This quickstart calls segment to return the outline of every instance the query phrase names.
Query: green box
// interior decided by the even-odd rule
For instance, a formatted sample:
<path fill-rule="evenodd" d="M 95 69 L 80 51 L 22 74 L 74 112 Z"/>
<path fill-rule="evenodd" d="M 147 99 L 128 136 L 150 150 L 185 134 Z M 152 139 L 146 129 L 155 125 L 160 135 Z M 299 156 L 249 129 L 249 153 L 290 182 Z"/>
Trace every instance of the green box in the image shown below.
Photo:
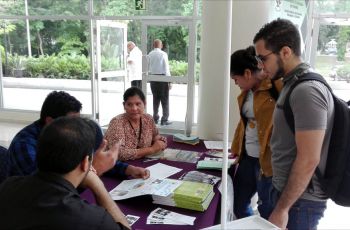
<path fill-rule="evenodd" d="M 146 0 L 135 0 L 135 10 L 146 10 Z"/>

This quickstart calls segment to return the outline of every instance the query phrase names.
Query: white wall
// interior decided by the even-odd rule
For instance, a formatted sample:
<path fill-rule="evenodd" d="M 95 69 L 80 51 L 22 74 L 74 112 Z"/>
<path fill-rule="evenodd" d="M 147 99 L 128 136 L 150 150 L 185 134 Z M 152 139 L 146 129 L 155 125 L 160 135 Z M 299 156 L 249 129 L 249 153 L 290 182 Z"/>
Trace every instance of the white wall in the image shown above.
<path fill-rule="evenodd" d="M 223 114 L 224 80 L 229 77 L 224 74 L 225 70 L 223 69 L 225 60 L 225 48 L 220 44 L 225 44 L 227 37 L 227 32 L 225 28 L 227 24 L 227 15 L 225 15 L 225 0 L 203 0 L 202 25 L 201 64 L 201 74 L 199 96 L 198 127 L 198 135 L 205 139 L 222 140 L 223 132 Z M 232 33 L 231 48 L 232 52 L 238 49 L 245 48 L 253 43 L 253 38 L 256 32 L 260 29 L 262 25 L 268 22 L 269 10 L 272 1 L 252 0 L 234 0 L 232 10 Z M 230 105 L 230 125 L 229 123 L 230 132 L 229 139 L 232 139 L 233 133 L 236 125 L 239 119 L 239 114 L 236 101 L 236 98 L 240 92 L 239 88 L 231 80 Z"/>

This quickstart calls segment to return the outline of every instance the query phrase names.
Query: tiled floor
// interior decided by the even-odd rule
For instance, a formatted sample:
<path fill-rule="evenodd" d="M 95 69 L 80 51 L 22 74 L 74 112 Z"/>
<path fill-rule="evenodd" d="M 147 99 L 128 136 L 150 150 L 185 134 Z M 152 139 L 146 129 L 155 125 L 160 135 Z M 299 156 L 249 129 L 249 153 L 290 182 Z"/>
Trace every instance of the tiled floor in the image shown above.
<path fill-rule="evenodd" d="M 333 201 L 328 201 L 327 205 L 327 209 L 324 214 L 324 217 L 319 224 L 318 229 L 350 229 L 350 221 L 346 218 L 350 218 L 350 208 L 343 207 L 336 205 Z M 9 146 L 10 142 L 16 133 L 27 124 L 21 123 L 0 122 L 0 145 L 7 147 Z"/>

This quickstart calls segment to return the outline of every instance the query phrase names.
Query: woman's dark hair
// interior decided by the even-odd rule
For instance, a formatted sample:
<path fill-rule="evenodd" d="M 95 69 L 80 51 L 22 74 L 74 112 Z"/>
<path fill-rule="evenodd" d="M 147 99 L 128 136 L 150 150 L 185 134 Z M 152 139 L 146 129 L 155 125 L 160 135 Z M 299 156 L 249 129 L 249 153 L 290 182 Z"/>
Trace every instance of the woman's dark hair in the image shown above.
<path fill-rule="evenodd" d="M 231 58 L 230 71 L 231 75 L 243 75 L 246 68 L 253 72 L 255 72 L 259 70 L 257 61 L 255 58 L 255 49 L 253 46 L 249 46 L 248 48 L 235 51 L 231 56 Z"/>
<path fill-rule="evenodd" d="M 87 155 L 91 160 L 94 149 L 96 129 L 92 121 L 78 117 L 72 117 L 64 116 L 56 119 L 44 128 L 39 137 L 38 143 L 37 164 L 39 170 L 45 172 L 50 172 L 60 174 L 66 174 L 76 168 L 83 160 Z"/>
<path fill-rule="evenodd" d="M 296 56 L 301 56 L 300 36 L 298 28 L 290 21 L 285 19 L 278 18 L 278 19 L 272 21 L 264 25 L 255 36 L 253 40 L 254 44 L 261 39 L 265 41 L 265 48 L 275 53 L 279 52 L 284 46 L 288 46 L 292 50 Z"/>
<path fill-rule="evenodd" d="M 72 112 L 76 112 L 76 113 L 80 112 L 82 108 L 82 104 L 74 97 L 67 93 L 63 91 L 54 91 L 49 94 L 48 95 L 43 103 L 41 110 L 40 117 L 40 124 L 44 126 L 46 117 L 50 117 L 54 119 L 63 116 L 67 115 L 67 113 Z"/>
<path fill-rule="evenodd" d="M 139 88 L 135 87 L 131 87 L 127 89 L 124 93 L 123 97 L 124 103 L 131 97 L 135 96 L 136 95 L 140 97 L 140 98 L 143 102 L 145 105 L 146 101 L 145 96 L 143 92 Z"/>

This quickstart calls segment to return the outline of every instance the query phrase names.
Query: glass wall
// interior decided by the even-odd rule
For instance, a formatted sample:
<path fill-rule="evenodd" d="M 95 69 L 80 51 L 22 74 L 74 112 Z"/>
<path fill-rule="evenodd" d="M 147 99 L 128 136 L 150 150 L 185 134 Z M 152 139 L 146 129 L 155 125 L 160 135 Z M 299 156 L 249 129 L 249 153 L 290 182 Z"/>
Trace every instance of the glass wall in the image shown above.
<path fill-rule="evenodd" d="M 136 10 L 135 1 L 125 0 L 120 0 L 116 1 L 94 1 L 94 15 L 99 16 L 192 16 L 194 8 L 194 0 L 151 0 L 145 1 L 146 5 L 144 6 L 144 10 Z"/>
<path fill-rule="evenodd" d="M 111 0 L 107 1 L 91 0 L 0 0 L 0 48 L 3 71 L 1 81 L 1 95 L 3 103 L 1 109 L 7 109 L 39 111 L 43 100 L 51 90 L 64 90 L 77 97 L 83 104 L 83 113 L 93 115 L 98 111 L 111 115 L 123 112 L 121 100 L 123 92 L 127 85 L 127 76 L 104 77 L 98 78 L 98 58 L 101 61 L 101 72 L 110 71 L 124 71 L 126 67 L 125 45 L 117 46 L 119 37 L 115 29 L 107 28 L 101 28 L 100 35 L 100 44 L 97 44 L 97 21 L 105 20 L 126 25 L 127 29 L 126 37 L 123 42 L 134 41 L 137 46 L 141 46 L 141 38 L 142 22 L 149 20 L 159 20 L 165 22 L 164 29 L 167 21 L 191 21 L 199 25 L 201 1 L 193 0 L 148 0 L 143 10 L 136 10 L 135 1 L 125 0 Z M 160 30 L 154 29 L 150 34 L 147 52 L 151 49 L 152 39 L 157 38 L 164 39 L 169 57 L 173 76 L 185 76 L 188 71 L 189 34 L 187 29 L 179 27 Z M 174 114 L 173 120 L 185 121 L 187 91 L 182 89 L 180 84 L 174 84 L 175 89 L 170 94 L 171 104 L 175 106 L 170 110 L 177 111 L 177 97 L 181 97 L 183 112 Z M 103 55 L 98 57 L 97 50 L 98 45 Z M 196 82 L 198 82 L 199 64 L 197 66 Z M 197 57 L 199 57 L 199 48 L 196 47 Z M 181 114 L 181 118 L 176 118 L 177 114 Z M 102 105 L 100 111 L 96 108 Z M 196 39 L 200 41 L 200 34 Z M 148 105 L 153 104 L 149 101 Z"/>
<path fill-rule="evenodd" d="M 315 1 L 315 15 L 314 19 L 318 40 L 313 42 L 317 48 L 315 54 L 315 69 L 323 75 L 329 83 L 337 96 L 347 101 L 350 99 L 350 1 L 337 0 L 339 1 Z"/>
<path fill-rule="evenodd" d="M 64 90 L 71 91 L 79 100 L 84 101 L 83 113 L 91 114 L 91 87 L 90 78 L 91 74 L 88 37 L 89 35 L 88 22 L 81 20 L 28 20 L 29 30 L 29 34 L 27 33 L 25 20 L 0 20 L 1 27 L 0 40 L 0 47 L 2 51 L 3 77 L 3 98 L 4 108 L 9 109 L 34 110 L 40 110 L 42 101 L 51 90 Z M 37 99 L 34 100 L 30 95 L 36 95 Z M 31 49 L 31 56 L 27 55 Z M 27 38 L 29 38 L 29 44 Z"/>

